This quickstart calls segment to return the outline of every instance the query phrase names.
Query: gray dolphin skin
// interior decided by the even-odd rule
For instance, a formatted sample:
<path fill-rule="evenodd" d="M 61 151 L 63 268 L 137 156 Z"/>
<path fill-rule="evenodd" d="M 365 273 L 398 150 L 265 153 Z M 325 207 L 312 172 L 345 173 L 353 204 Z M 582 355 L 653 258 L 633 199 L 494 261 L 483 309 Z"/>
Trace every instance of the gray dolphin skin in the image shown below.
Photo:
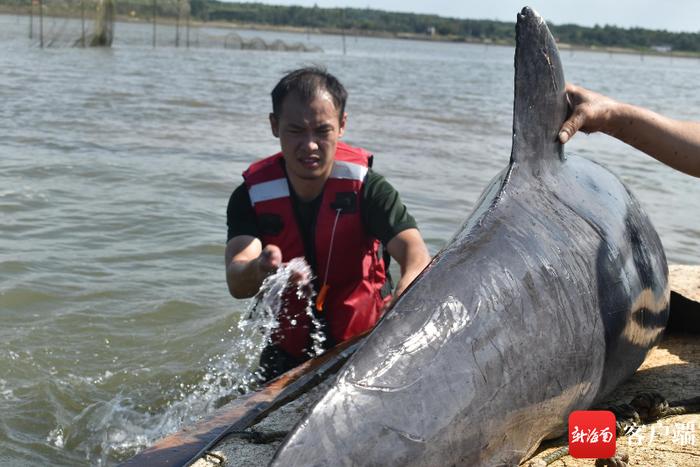
<path fill-rule="evenodd" d="M 633 195 L 613 174 L 594 162 L 575 156 L 566 157 L 556 135 L 567 113 L 564 76 L 556 45 L 543 19 L 527 7 L 517 17 L 513 143 L 510 164 L 487 186 L 474 211 L 453 238 L 400 298 L 338 375 L 332 387 L 287 438 L 271 463 L 276 466 L 376 465 L 465 466 L 515 465 L 527 458 L 545 437 L 562 434 L 570 411 L 588 408 L 638 368 L 649 348 L 659 340 L 669 313 L 668 267 L 659 237 Z"/>

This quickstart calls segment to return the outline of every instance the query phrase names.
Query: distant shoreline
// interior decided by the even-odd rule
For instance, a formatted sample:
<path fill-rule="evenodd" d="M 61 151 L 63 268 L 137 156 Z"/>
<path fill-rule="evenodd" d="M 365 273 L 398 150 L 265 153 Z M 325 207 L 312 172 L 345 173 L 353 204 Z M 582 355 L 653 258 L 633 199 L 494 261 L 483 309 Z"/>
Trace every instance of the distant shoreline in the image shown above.
<path fill-rule="evenodd" d="M 344 31 L 330 28 L 316 28 L 312 29 L 289 26 L 276 26 L 272 25 L 225 22 L 200 22 L 199 25 L 206 25 L 210 27 L 214 27 L 255 30 L 290 32 L 305 34 L 309 33 L 313 34 L 342 35 L 362 37 L 372 37 L 433 42 L 439 42 L 514 47 L 516 42 L 498 41 L 489 39 L 483 40 L 466 40 L 460 37 L 440 36 L 429 36 L 420 34 L 380 32 L 375 33 L 356 30 L 348 30 Z M 687 58 L 700 58 L 700 53 L 672 51 L 639 50 L 630 48 L 586 46 L 557 42 L 560 51 L 585 51 L 602 53 Z"/>
<path fill-rule="evenodd" d="M 367 37 L 435 42 L 456 43 L 513 47 L 515 42 L 488 39 L 482 40 L 467 40 L 463 37 L 404 33 L 394 33 L 386 31 L 363 31 L 355 29 L 343 30 L 332 28 L 305 28 L 293 26 L 285 26 L 254 23 L 244 23 L 221 21 L 213 21 L 205 22 L 198 20 L 190 20 L 190 27 L 207 27 L 223 29 L 239 29 L 286 32 L 299 34 L 330 35 L 360 37 Z M 686 58 L 696 59 L 700 58 L 700 53 L 672 51 L 662 51 L 616 47 L 584 46 L 559 42 L 556 44 L 561 51 L 583 51 L 599 53 Z M 26 7 L 22 8 L 0 5 L 0 15 L 29 16 Z M 127 23 L 151 23 L 150 20 L 124 15 L 118 15 L 115 21 Z M 160 17 L 156 19 L 156 24 L 172 26 L 176 24 L 175 18 Z M 62 15 L 51 14 L 44 18 L 65 18 L 80 19 L 79 15 L 70 14 Z M 180 22 L 181 27 L 185 27 L 184 20 Z M 92 21 L 92 13 L 86 19 Z"/>

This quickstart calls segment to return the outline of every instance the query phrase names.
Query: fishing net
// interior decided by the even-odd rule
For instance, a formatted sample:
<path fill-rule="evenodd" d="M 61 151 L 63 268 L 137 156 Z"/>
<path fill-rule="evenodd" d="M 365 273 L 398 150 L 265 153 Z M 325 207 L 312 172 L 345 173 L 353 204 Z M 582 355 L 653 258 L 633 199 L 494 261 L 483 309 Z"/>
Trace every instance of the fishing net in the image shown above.
<path fill-rule="evenodd" d="M 10 11 L 26 14 L 29 29 L 29 39 L 32 45 L 42 47 L 99 46 L 110 46 L 112 42 L 116 13 L 114 0 L 32 0 L 30 4 L 21 8 L 17 6 Z"/>
<path fill-rule="evenodd" d="M 99 0 L 97 5 L 94 31 L 89 40 L 89 45 L 93 47 L 100 46 L 111 46 L 113 39 L 113 34 L 115 14 L 114 0 Z M 81 39 L 81 46 L 84 42 L 83 37 Z"/>
<path fill-rule="evenodd" d="M 201 10 L 207 6 L 199 0 L 138 0 L 134 1 L 106 0 L 0 0 L 0 6 L 5 6 L 4 10 L 17 13 L 27 19 L 30 43 L 34 46 L 43 47 L 138 46 L 220 48 L 224 49 L 285 52 L 322 52 L 321 48 L 310 43 L 288 42 L 278 38 L 269 40 L 258 37 L 248 37 L 232 30 L 232 25 L 225 23 L 209 23 L 200 19 L 206 16 Z"/>
<path fill-rule="evenodd" d="M 315 46 L 309 46 L 299 42 L 293 43 L 288 43 L 278 39 L 267 42 L 261 38 L 257 37 L 249 38 L 243 38 L 238 34 L 234 32 L 226 34 L 223 38 L 223 47 L 229 49 L 266 51 L 299 52 L 322 52 L 322 48 Z M 217 43 L 216 35 L 208 34 L 202 38 L 210 44 Z"/>

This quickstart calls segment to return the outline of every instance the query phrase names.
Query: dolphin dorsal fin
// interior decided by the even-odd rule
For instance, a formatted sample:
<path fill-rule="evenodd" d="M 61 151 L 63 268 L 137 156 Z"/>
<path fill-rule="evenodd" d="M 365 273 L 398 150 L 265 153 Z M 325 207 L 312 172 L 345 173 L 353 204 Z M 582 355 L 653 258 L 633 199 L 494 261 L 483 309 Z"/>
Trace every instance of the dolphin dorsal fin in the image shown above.
<path fill-rule="evenodd" d="M 561 125 L 565 120 L 568 110 L 565 92 L 565 81 L 557 46 L 544 20 L 532 8 L 526 7 L 518 14 L 516 28 L 514 115 L 513 120 L 513 143 L 510 163 L 527 164 L 541 164 L 547 161 L 561 160 L 563 156 L 563 147 L 558 141 L 558 135 Z"/>

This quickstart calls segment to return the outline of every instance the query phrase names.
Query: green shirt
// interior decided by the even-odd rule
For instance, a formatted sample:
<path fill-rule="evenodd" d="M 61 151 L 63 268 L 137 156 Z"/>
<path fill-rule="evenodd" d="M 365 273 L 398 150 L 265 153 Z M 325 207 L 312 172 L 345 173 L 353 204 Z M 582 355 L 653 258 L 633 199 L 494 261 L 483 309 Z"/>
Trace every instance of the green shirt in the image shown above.
<path fill-rule="evenodd" d="M 368 233 L 379 240 L 385 245 L 401 231 L 411 228 L 417 228 L 416 222 L 402 202 L 398 193 L 384 177 L 369 169 L 361 194 L 362 217 L 363 223 Z M 261 238 L 258 227 L 255 212 L 251 203 L 248 191 L 243 183 L 235 189 L 230 198 L 227 210 L 228 240 L 241 235 L 246 235 Z M 309 202 L 303 202 L 295 196 L 290 186 L 292 200 L 299 225 L 303 232 L 305 246 L 308 238 L 312 237 L 307 230 L 312 225 L 320 204 L 321 196 Z"/>

